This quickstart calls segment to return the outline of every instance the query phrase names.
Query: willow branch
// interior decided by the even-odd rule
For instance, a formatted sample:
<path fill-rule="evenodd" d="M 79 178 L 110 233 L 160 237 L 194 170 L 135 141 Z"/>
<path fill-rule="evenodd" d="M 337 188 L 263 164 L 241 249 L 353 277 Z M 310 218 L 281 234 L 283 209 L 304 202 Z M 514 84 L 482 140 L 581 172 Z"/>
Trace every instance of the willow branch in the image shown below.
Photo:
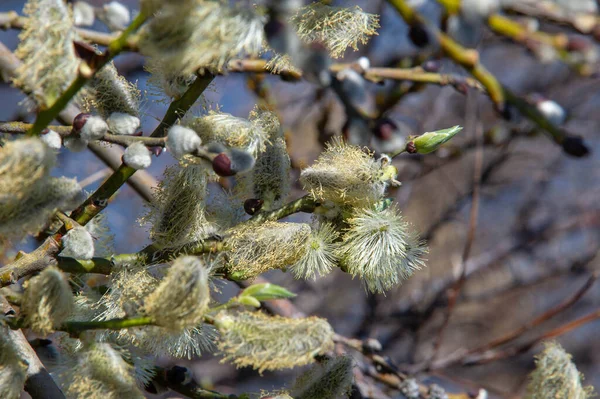
<path fill-rule="evenodd" d="M 59 98 L 48 108 L 40 111 L 28 135 L 39 135 L 58 115 L 69 103 L 72 99 L 95 74 L 99 70 L 107 63 L 127 48 L 128 40 L 131 34 L 137 30 L 146 20 L 147 16 L 141 11 L 132 22 L 117 38 L 110 42 L 105 52 L 101 55 L 96 56 L 89 63 L 81 62 L 78 71 L 77 77 Z"/>
<path fill-rule="evenodd" d="M 590 151 L 581 143 L 575 143 L 575 150 L 567 148 L 568 139 L 575 138 L 553 124 L 532 105 L 512 93 L 495 78 L 479 61 L 479 52 L 463 47 L 447 35 L 437 29 L 432 27 L 435 36 L 439 43 L 443 53 L 456 63 L 464 67 L 477 80 L 485 87 L 490 98 L 494 103 L 499 111 L 504 111 L 506 101 L 516 108 L 527 118 L 551 135 L 554 141 L 563 146 L 564 151 L 575 156 L 584 156 Z M 398 12 L 408 25 L 427 25 L 426 20 L 419 14 L 404 0 L 387 0 Z"/>
<path fill-rule="evenodd" d="M 115 319 L 100 321 L 69 321 L 64 323 L 59 329 L 66 332 L 70 334 L 76 335 L 84 331 L 90 330 L 103 329 L 118 330 L 122 329 L 142 326 L 153 325 L 155 321 L 150 317 L 146 317 L 138 316 L 140 317 L 135 317 Z"/>
<path fill-rule="evenodd" d="M 127 135 L 116 135 L 109 132 L 103 138 L 99 140 L 107 143 L 116 144 L 126 147 L 136 142 L 140 142 L 149 147 L 165 147 L 165 137 L 151 137 Z M 0 133 L 13 134 L 25 134 L 32 128 L 33 124 L 15 121 L 13 122 L 0 122 Z M 50 125 L 47 128 L 56 132 L 63 138 L 71 136 L 73 131 L 71 126 L 55 125 Z"/>
<path fill-rule="evenodd" d="M 110 257 L 95 257 L 90 260 L 81 260 L 65 257 L 58 257 L 58 267 L 64 271 L 74 273 L 87 273 L 110 274 L 116 265 L 134 263 L 139 261 L 153 264 L 170 261 L 181 255 L 197 255 L 220 252 L 227 250 L 227 237 L 223 238 L 211 238 L 192 242 L 176 248 L 164 248 L 152 243 L 140 251 L 135 253 L 114 255 Z M 307 195 L 269 212 L 259 213 L 244 223 L 262 223 L 268 221 L 280 219 L 299 212 L 313 212 L 319 204 L 311 197 Z"/>
<path fill-rule="evenodd" d="M 432 27 L 433 33 L 444 53 L 455 62 L 463 67 L 477 80 L 485 87 L 491 99 L 500 111 L 504 110 L 505 104 L 504 94 L 500 84 L 493 74 L 488 71 L 479 61 L 479 55 L 477 51 L 465 48 L 452 39 L 447 35 L 437 29 Z M 404 0 L 387 0 L 397 11 L 409 26 L 423 26 L 428 25 L 426 20 L 419 14 Z"/>

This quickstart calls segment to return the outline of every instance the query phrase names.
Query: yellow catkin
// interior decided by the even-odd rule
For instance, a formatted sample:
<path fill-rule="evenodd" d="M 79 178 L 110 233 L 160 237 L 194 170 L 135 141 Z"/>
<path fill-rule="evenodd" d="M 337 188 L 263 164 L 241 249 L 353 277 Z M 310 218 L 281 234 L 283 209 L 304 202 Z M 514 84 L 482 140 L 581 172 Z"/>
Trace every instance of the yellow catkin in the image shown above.
<path fill-rule="evenodd" d="M 251 366 L 259 371 L 282 369 L 305 365 L 313 362 L 315 356 L 327 352 L 333 348 L 333 330 L 325 319 L 313 317 L 294 319 L 277 316 L 269 316 L 259 312 L 226 313 L 222 312 L 216 316 L 216 325 L 221 335 L 219 343 L 219 348 L 224 357 L 224 361 L 232 361 L 237 367 Z"/>
<path fill-rule="evenodd" d="M 310 226 L 306 224 L 273 222 L 269 221 L 261 224 L 246 223 L 229 230 L 230 236 L 227 241 L 229 249 L 228 255 L 229 259 L 227 268 L 232 277 L 240 279 L 248 279 L 272 269 L 280 269 L 294 264 L 306 253 L 306 243 L 310 236 Z"/>

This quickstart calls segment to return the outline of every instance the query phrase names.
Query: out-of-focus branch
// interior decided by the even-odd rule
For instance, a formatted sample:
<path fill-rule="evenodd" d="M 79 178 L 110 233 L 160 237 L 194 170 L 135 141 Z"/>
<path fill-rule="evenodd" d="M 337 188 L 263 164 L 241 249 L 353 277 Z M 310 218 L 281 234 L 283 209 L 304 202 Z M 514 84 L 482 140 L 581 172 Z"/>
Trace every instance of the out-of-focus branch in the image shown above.
<path fill-rule="evenodd" d="M 477 51 L 465 48 L 436 28 L 430 27 L 441 48 L 444 53 L 455 62 L 463 67 L 473 75 L 486 89 L 491 99 L 500 111 L 504 110 L 505 104 L 504 94 L 501 85 L 497 80 L 479 61 L 479 55 Z M 419 14 L 404 0 L 387 0 L 399 13 L 408 25 L 415 26 L 424 26 L 428 25 L 426 20 Z"/>
<path fill-rule="evenodd" d="M 486 89 L 491 99 L 499 111 L 504 111 L 506 101 L 516 108 L 526 117 L 551 135 L 554 141 L 562 146 L 566 153 L 579 157 L 589 154 L 589 150 L 585 145 L 581 138 L 570 135 L 554 125 L 532 105 L 512 93 L 497 80 L 495 76 L 484 67 L 479 61 L 479 53 L 475 50 L 465 48 L 435 27 L 430 27 L 444 54 L 471 73 Z M 428 25 L 427 21 L 419 14 L 404 0 L 387 0 L 403 18 L 408 25 L 415 26 L 423 26 Z"/>
<path fill-rule="evenodd" d="M 11 340 L 19 350 L 24 359 L 27 363 L 27 379 L 25 383 L 25 391 L 34 399 L 64 399 L 65 397 L 50 375 L 25 337 L 22 331 L 20 330 L 9 330 L 7 338 Z M 0 295 L 0 306 L 3 315 L 14 314 L 14 311 L 4 297 Z"/>
<path fill-rule="evenodd" d="M 536 344 L 543 340 L 556 337 L 574 329 L 590 321 L 600 318 L 600 311 L 593 312 L 581 318 L 558 327 L 540 335 L 524 344 L 497 350 L 493 350 L 498 347 L 513 341 L 520 337 L 525 333 L 564 311 L 576 303 L 591 288 L 598 277 L 598 273 L 594 273 L 579 290 L 556 306 L 543 313 L 524 325 L 508 333 L 481 346 L 468 350 L 466 349 L 455 352 L 448 356 L 431 362 L 431 364 L 422 363 L 411 367 L 411 372 L 419 372 L 429 370 L 443 369 L 455 364 L 472 365 L 486 363 L 515 355 L 526 351 Z"/>

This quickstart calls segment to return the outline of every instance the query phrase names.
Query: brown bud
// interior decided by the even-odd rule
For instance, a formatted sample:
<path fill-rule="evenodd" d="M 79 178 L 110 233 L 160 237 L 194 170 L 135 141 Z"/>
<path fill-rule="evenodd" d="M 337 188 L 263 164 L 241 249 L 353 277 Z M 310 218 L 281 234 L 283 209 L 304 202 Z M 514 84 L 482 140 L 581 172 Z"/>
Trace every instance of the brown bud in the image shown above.
<path fill-rule="evenodd" d="M 252 215 L 256 214 L 261 209 L 264 202 L 263 200 L 259 199 L 249 199 L 244 202 L 244 210 L 245 210 L 247 214 Z"/>
<path fill-rule="evenodd" d="M 44 128 L 41 132 L 42 135 L 44 135 L 50 132 L 50 129 L 48 128 Z"/>
<path fill-rule="evenodd" d="M 74 118 L 73 123 L 73 129 L 75 132 L 79 132 L 84 126 L 87 121 L 91 115 L 87 113 L 80 113 Z"/>
<path fill-rule="evenodd" d="M 406 152 L 413 154 L 417 152 L 417 149 L 413 141 L 411 141 L 406 144 Z"/>
<path fill-rule="evenodd" d="M 235 171 L 232 170 L 231 165 L 231 159 L 224 153 L 220 153 L 214 158 L 212 162 L 213 170 L 220 176 L 226 177 L 235 175 Z"/>

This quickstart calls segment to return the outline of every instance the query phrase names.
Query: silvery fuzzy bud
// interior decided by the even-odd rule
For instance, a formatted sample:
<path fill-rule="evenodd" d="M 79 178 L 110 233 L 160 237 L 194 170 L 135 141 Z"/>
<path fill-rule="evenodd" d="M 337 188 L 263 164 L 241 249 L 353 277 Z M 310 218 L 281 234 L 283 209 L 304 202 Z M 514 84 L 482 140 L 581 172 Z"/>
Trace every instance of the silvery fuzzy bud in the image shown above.
<path fill-rule="evenodd" d="M 148 168 L 151 164 L 151 153 L 148 149 L 143 143 L 139 142 L 135 142 L 127 147 L 124 152 L 123 157 L 123 161 L 126 165 L 131 167 L 137 170 L 142 169 Z"/>
<path fill-rule="evenodd" d="M 101 11 L 98 16 L 109 28 L 111 30 L 122 30 L 126 28 L 129 24 L 131 20 L 131 16 L 129 11 L 127 7 L 120 3 L 116 1 L 112 1 L 109 3 L 104 5 Z"/>
<path fill-rule="evenodd" d="M 373 103 L 373 99 L 366 90 L 366 82 L 363 76 L 355 70 L 351 68 L 346 68 L 336 74 L 337 84 L 339 94 L 343 97 L 345 104 L 348 103 L 353 108 L 366 115 L 371 113 L 374 105 Z"/>
<path fill-rule="evenodd" d="M 448 399 L 448 396 L 445 390 L 440 386 L 436 384 L 431 384 L 429 388 L 428 397 L 431 399 Z"/>
<path fill-rule="evenodd" d="M 91 235 L 84 227 L 78 226 L 68 231 L 62 238 L 63 251 L 59 255 L 79 259 L 91 259 L 94 255 L 94 243 Z"/>
<path fill-rule="evenodd" d="M 191 256 L 184 256 L 176 259 L 170 267 L 166 276 L 159 285 L 145 300 L 143 310 L 159 325 L 165 328 L 178 330 L 199 325 L 202 321 L 210 300 L 209 275 L 209 270 L 199 258 Z"/>
<path fill-rule="evenodd" d="M 566 113 L 564 109 L 559 104 L 554 101 L 547 99 L 541 99 L 536 102 L 536 108 L 552 123 L 557 126 L 561 126 L 565 122 L 566 118 Z"/>
<path fill-rule="evenodd" d="M 409 378 L 401 382 L 400 388 L 400 392 L 408 399 L 419 399 L 420 393 L 419 386 L 417 382 L 414 378 Z"/>
<path fill-rule="evenodd" d="M 140 125 L 140 120 L 135 116 L 130 115 L 126 113 L 114 112 L 110 114 L 107 120 L 108 127 L 111 133 L 119 135 L 132 135 L 136 132 Z"/>
<path fill-rule="evenodd" d="M 221 312 L 215 318 L 215 325 L 221 334 L 219 349 L 224 356 L 224 360 L 230 360 L 238 367 L 251 366 L 261 373 L 265 370 L 276 370 L 305 365 L 313 362 L 316 355 L 325 353 L 333 348 L 333 330 L 325 319 L 314 317 L 310 317 L 295 319 L 276 316 L 268 316 L 259 312 L 251 312 L 231 313 Z"/>
<path fill-rule="evenodd" d="M 89 141 L 98 140 L 104 137 L 104 136 L 108 131 L 108 125 L 101 117 L 97 116 L 90 115 L 85 121 L 79 131 L 80 138 L 85 141 Z"/>
<path fill-rule="evenodd" d="M 332 58 L 340 58 L 349 47 L 357 51 L 359 43 L 365 44 L 371 35 L 375 35 L 380 22 L 377 15 L 364 12 L 360 7 L 334 7 L 317 2 L 301 8 L 291 20 L 296 25 L 298 34 L 302 40 L 308 43 L 317 41 L 325 44 Z"/>
<path fill-rule="evenodd" d="M 62 144 L 62 139 L 60 135 L 55 131 L 50 129 L 47 129 L 40 137 L 41 141 L 43 142 L 49 147 L 55 150 L 59 150 L 61 148 Z"/>
<path fill-rule="evenodd" d="M 77 57 L 73 43 L 78 38 L 72 19 L 69 7 L 64 1 L 52 0 L 37 0 L 27 2 L 24 12 L 27 17 L 25 21 L 23 31 L 20 36 L 21 40 L 14 54 L 22 61 L 15 72 L 14 84 L 25 91 L 37 106 L 44 108 L 51 107 L 70 85 L 78 74 L 80 59 Z"/>
<path fill-rule="evenodd" d="M 95 11 L 93 7 L 88 3 L 84 1 L 77 1 L 73 3 L 73 14 L 74 24 L 77 26 L 91 26 L 94 24 L 95 16 Z"/>
<path fill-rule="evenodd" d="M 463 129 L 459 126 L 455 126 L 453 127 L 432 132 L 428 132 L 413 138 L 408 142 L 414 144 L 414 152 L 422 154 L 428 154 L 438 149 L 442 145 L 451 139 L 455 135 Z M 408 150 L 408 144 L 407 146 L 407 151 L 412 153 L 412 150 Z"/>
<path fill-rule="evenodd" d="M 22 304 L 21 309 L 24 315 L 27 326 L 31 327 L 34 331 L 44 335 L 52 332 L 61 325 L 71 314 L 74 308 L 74 301 L 70 286 L 64 274 L 60 270 L 50 267 L 45 269 L 37 276 L 28 281 L 22 300 Z"/>
<path fill-rule="evenodd" d="M 198 135 L 194 130 L 182 126 L 176 125 L 169 128 L 166 145 L 168 150 L 172 153 L 175 158 L 180 158 L 195 151 L 202 143 L 202 141 Z"/>

